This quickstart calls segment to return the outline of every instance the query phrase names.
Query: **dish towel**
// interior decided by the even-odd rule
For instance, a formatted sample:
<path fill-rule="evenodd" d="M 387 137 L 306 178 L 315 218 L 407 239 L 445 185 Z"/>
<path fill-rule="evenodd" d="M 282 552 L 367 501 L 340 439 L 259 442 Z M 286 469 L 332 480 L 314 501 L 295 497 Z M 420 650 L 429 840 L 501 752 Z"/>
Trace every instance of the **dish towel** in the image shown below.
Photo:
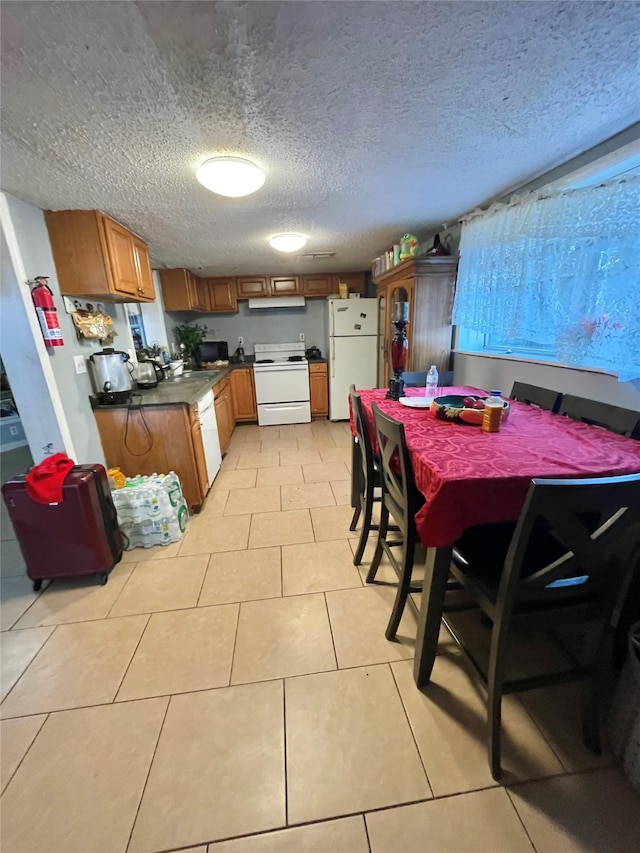
<path fill-rule="evenodd" d="M 63 483 L 68 473 L 76 463 L 61 452 L 45 458 L 41 463 L 31 468 L 26 476 L 26 487 L 27 493 L 32 500 L 42 504 L 60 503 L 63 499 Z"/>

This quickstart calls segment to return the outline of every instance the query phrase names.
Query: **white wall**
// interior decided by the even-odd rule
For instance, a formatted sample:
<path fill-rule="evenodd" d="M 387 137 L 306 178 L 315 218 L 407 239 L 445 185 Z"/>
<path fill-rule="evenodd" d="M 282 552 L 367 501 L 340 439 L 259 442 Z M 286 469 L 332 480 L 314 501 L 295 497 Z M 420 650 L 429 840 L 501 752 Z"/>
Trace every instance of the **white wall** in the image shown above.
<path fill-rule="evenodd" d="M 579 369 L 490 356 L 481 356 L 456 352 L 454 358 L 454 380 L 456 385 L 469 385 L 488 390 L 499 387 L 507 396 L 510 392 L 514 381 L 520 381 L 591 399 L 640 411 L 640 383 L 620 382 L 613 376 Z"/>
<path fill-rule="evenodd" d="M 49 276 L 49 285 L 53 293 L 65 346 L 48 349 L 45 354 L 51 368 L 49 387 L 54 386 L 62 404 L 72 441 L 76 463 L 98 462 L 104 465 L 104 457 L 97 428 L 89 400 L 92 391 L 88 373 L 76 375 L 73 357 L 79 355 L 86 359 L 91 353 L 103 349 L 99 341 L 78 341 L 71 316 L 65 312 L 43 213 L 40 209 L 7 195 L 7 206 L 26 278 L 31 280 L 38 275 Z M 132 346 L 128 320 L 122 305 L 111 304 L 106 306 L 114 321 L 114 327 L 118 333 L 113 346 L 128 351 Z M 9 349 L 3 336 L 3 357 L 12 388 L 15 392 L 21 382 L 31 384 L 37 366 L 32 362 L 21 366 L 19 375 L 14 375 L 16 366 L 11 364 Z M 33 334 L 25 329 L 24 317 L 20 317 L 20 309 L 18 303 L 10 303 L 8 317 L 3 317 L 3 325 L 9 326 L 14 323 L 22 325 L 19 345 L 28 349 L 33 346 Z M 32 446 L 32 440 L 25 416 L 24 403 L 16 398 L 34 460 L 38 461 L 41 457 L 39 446 Z"/>
<path fill-rule="evenodd" d="M 6 223 L 3 216 L 0 251 L 0 327 L 3 362 L 12 388 L 12 394 L 20 413 L 22 423 L 34 462 L 42 461 L 49 447 L 54 452 L 73 452 L 72 442 L 68 430 L 60 422 L 50 392 L 46 372 L 47 362 L 43 368 L 38 349 L 20 291 L 25 285 L 19 281 L 13 266 L 10 249 L 5 234 Z"/>

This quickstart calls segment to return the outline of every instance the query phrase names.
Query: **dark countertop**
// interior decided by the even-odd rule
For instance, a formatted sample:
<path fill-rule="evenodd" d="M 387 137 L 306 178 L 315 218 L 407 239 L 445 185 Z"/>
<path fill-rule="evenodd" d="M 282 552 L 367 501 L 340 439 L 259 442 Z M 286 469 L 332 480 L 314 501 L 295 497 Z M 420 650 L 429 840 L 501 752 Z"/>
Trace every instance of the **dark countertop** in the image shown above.
<path fill-rule="evenodd" d="M 193 405 L 208 391 L 216 384 L 233 370 L 253 366 L 254 356 L 247 356 L 244 363 L 231 363 L 226 367 L 216 370 L 193 370 L 189 375 L 174 379 L 166 379 L 162 381 L 154 389 L 139 389 L 133 392 L 132 405 L 156 406 L 167 405 Z M 95 397 L 90 397 L 92 409 L 99 410 L 109 410 L 115 408 L 127 408 L 129 404 L 102 405 L 98 403 Z M 309 359 L 309 363 L 327 363 L 327 359 Z"/>

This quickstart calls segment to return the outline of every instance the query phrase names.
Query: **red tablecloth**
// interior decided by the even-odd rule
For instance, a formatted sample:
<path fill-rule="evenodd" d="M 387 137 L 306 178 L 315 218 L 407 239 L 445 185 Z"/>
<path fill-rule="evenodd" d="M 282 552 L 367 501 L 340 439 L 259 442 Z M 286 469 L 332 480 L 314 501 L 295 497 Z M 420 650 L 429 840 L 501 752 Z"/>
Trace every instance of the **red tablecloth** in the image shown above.
<path fill-rule="evenodd" d="M 533 407 L 512 400 L 510 414 L 499 433 L 486 433 L 478 426 L 464 425 L 438 420 L 427 410 L 409 408 L 385 398 L 385 389 L 358 390 L 363 402 L 365 419 L 370 437 L 375 437 L 371 404 L 375 401 L 383 412 L 403 422 L 417 487 L 427 501 L 416 517 L 417 531 L 425 547 L 437 547 L 452 544 L 466 528 L 474 525 L 515 520 L 519 516 L 531 479 L 535 477 L 573 477 L 619 475 L 640 472 L 640 442 Z M 486 394 L 481 388 L 455 387 L 444 392 L 455 394 Z M 407 388 L 407 396 L 421 396 L 424 390 Z"/>

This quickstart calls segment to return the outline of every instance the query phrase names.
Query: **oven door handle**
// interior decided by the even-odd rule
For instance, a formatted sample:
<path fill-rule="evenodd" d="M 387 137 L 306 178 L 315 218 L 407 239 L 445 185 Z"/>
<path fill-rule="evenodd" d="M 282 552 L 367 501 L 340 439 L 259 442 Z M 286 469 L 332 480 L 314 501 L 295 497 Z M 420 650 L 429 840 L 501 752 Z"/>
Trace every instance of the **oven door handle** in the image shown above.
<path fill-rule="evenodd" d="M 308 363 L 304 363 L 284 364 L 280 365 L 254 366 L 254 373 L 259 374 L 268 372 L 299 371 L 308 371 Z"/>

